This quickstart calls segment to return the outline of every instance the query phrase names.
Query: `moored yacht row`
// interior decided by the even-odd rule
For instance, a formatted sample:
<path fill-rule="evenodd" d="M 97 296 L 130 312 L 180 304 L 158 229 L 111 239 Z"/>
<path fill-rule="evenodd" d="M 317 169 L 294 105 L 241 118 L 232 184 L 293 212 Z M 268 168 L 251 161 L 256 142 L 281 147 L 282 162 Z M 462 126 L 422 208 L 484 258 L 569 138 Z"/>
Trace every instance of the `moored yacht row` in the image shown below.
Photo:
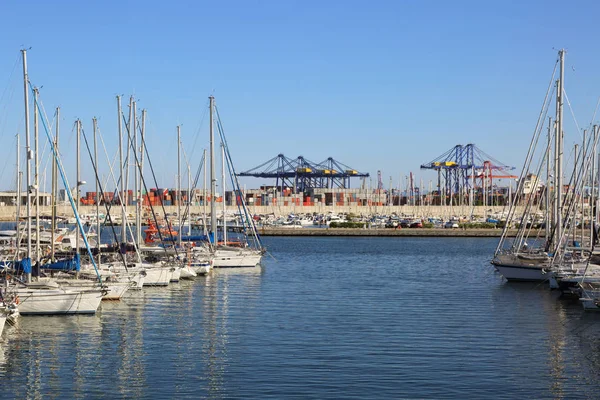
<path fill-rule="evenodd" d="M 5 264 L 4 270 L 9 276 L 0 291 L 2 301 L 0 305 L 0 333 L 7 320 L 14 322 L 17 316 L 40 315 L 93 314 L 99 309 L 102 300 L 119 300 L 124 297 L 128 290 L 139 289 L 148 286 L 166 286 L 181 279 L 190 279 L 200 275 L 205 275 L 212 270 L 213 258 L 208 258 L 204 261 L 197 257 L 194 262 L 170 263 L 131 263 L 125 269 L 125 264 L 107 263 L 102 269 L 101 279 L 91 279 L 94 270 L 82 265 L 75 273 L 60 272 L 55 273 L 42 267 L 38 277 L 34 277 L 29 284 L 10 277 L 15 270 Z M 261 256 L 252 251 L 239 258 L 244 249 L 220 249 L 215 259 L 222 260 L 222 267 L 258 267 Z M 188 271 L 183 277 L 180 271 Z"/>
<path fill-rule="evenodd" d="M 590 124 L 591 132 L 584 130 L 582 143 L 574 145 L 572 169 L 568 180 L 563 163 L 564 145 L 563 117 L 564 91 L 564 65 L 565 51 L 560 49 L 557 63 L 559 74 L 557 81 L 553 74 L 521 174 L 516 194 L 510 206 L 507 219 L 520 221 L 516 238 L 507 238 L 508 225 L 504 230 L 491 262 L 499 273 L 509 281 L 526 281 L 548 283 L 550 288 L 560 290 L 563 295 L 578 298 L 585 310 L 600 310 L 600 253 L 597 249 L 600 227 L 600 175 L 597 157 L 600 134 L 599 126 Z M 543 116 L 547 114 L 552 104 L 551 92 L 555 92 L 555 119 L 549 118 L 547 126 L 547 139 L 543 140 Z M 521 215 L 516 215 L 516 201 L 525 199 L 526 206 Z M 534 217 L 542 222 L 534 226 L 530 222 Z M 533 184 L 526 187 L 524 177 L 528 177 L 528 182 Z M 541 180 L 545 174 L 545 183 Z"/>
<path fill-rule="evenodd" d="M 133 95 L 130 100 L 128 118 L 121 108 L 121 96 L 117 97 L 119 143 L 119 171 L 115 174 L 110 166 L 114 185 L 116 212 L 107 203 L 101 213 L 99 201 L 95 201 L 96 213 L 82 216 L 78 212 L 80 202 L 79 187 L 87 183 L 81 178 L 80 161 L 80 139 L 84 138 L 93 169 L 97 194 L 103 196 L 108 183 L 100 181 L 98 172 L 97 119 L 93 117 L 93 156 L 80 120 L 75 121 L 76 141 L 76 185 L 71 190 L 58 148 L 60 109 L 56 109 L 56 130 L 54 135 L 43 119 L 40 125 L 40 115 L 44 115 L 39 90 L 31 84 L 27 71 L 26 50 L 22 50 L 25 106 L 26 164 L 26 218 L 20 222 L 21 211 L 18 203 L 16 230 L 2 231 L 0 269 L 0 327 L 22 315 L 93 314 L 99 308 L 102 300 L 119 300 L 130 290 L 153 286 L 167 286 L 171 283 L 211 273 L 212 268 L 258 267 L 265 251 L 241 195 L 240 213 L 244 225 L 228 236 L 225 218 L 218 226 L 215 201 L 211 201 L 210 221 L 203 221 L 204 232 L 192 237 L 188 210 L 178 210 L 178 231 L 165 213 L 142 200 L 149 185 L 158 186 L 144 139 L 146 110 L 138 116 Z M 47 139 L 52 160 L 52 184 L 50 229 L 42 229 L 39 211 L 39 161 L 38 140 L 40 126 Z M 221 142 L 223 171 L 220 185 L 224 192 L 227 170 L 235 190 L 240 191 L 220 121 L 212 95 L 210 101 L 210 158 L 211 200 L 216 198 L 216 185 L 214 147 L 216 125 Z M 56 203 L 60 180 L 73 210 L 75 229 L 57 228 Z M 30 94 L 33 98 L 34 148 L 30 150 L 29 114 Z M 178 160 L 177 193 L 181 194 L 180 127 L 177 127 Z M 20 154 L 22 150 L 17 135 L 17 192 L 21 190 Z M 143 174 L 144 162 L 151 167 L 153 183 Z M 134 191 L 125 190 L 132 175 Z M 192 190 L 190 168 L 188 164 L 188 190 Z M 141 218 L 148 218 L 149 224 L 142 228 Z M 121 223 L 120 233 L 114 226 L 116 221 Z M 183 226 L 188 226 L 188 236 L 183 235 Z M 181 207 L 185 200 L 178 197 L 177 204 Z M 133 191 L 134 201 L 125 201 Z M 200 169 L 207 170 L 205 157 Z M 126 207 L 129 203 L 134 204 L 133 212 Z M 105 221 L 111 228 L 102 229 Z M 33 162 L 34 174 L 29 173 Z"/>

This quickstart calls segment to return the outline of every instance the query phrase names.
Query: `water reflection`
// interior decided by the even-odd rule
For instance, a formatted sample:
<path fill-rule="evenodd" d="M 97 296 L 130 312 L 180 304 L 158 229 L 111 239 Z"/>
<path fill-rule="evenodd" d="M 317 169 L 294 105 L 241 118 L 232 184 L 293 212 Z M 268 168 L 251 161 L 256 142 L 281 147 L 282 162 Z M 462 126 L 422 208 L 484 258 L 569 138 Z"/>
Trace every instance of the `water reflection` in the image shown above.
<path fill-rule="evenodd" d="M 230 312 L 233 307 L 237 312 L 248 313 L 256 306 L 263 267 L 259 266 L 254 268 L 215 269 L 210 276 L 205 277 L 205 287 L 203 295 L 203 305 L 202 314 L 204 330 L 203 345 L 203 359 L 206 365 L 206 374 L 208 397 L 213 398 L 223 398 L 227 396 L 227 389 L 224 383 L 224 376 L 230 365 L 228 350 L 230 331 Z"/>
<path fill-rule="evenodd" d="M 112 367 L 104 371 L 105 377 L 116 383 L 115 390 L 123 397 L 139 397 L 143 395 L 146 380 L 145 375 L 144 344 L 143 334 L 144 326 L 142 317 L 144 306 L 143 299 L 131 297 L 127 300 L 102 303 L 101 318 L 104 329 L 100 345 L 104 350 L 110 358 Z"/>
<path fill-rule="evenodd" d="M 101 329 L 99 318 L 95 316 L 67 316 L 45 317 L 35 317 L 19 318 L 17 325 L 7 335 L 9 349 L 8 354 L 9 362 L 6 369 L 6 376 L 10 379 L 11 375 L 22 375 L 25 379 L 25 385 L 15 385 L 14 392 L 16 398 L 40 398 L 44 397 L 57 398 L 64 394 L 66 377 L 70 381 L 69 388 L 69 396 L 84 397 L 87 392 L 85 387 L 88 383 L 84 377 L 89 375 L 93 369 L 93 365 L 101 355 L 98 345 Z M 63 350 L 69 348 L 68 353 Z"/>
<path fill-rule="evenodd" d="M 553 301 L 543 302 L 544 313 L 547 315 L 546 324 L 549 333 L 547 346 L 549 351 L 548 358 L 548 362 L 550 369 L 549 392 L 553 394 L 556 398 L 563 398 L 565 394 L 564 391 L 565 369 L 566 361 L 564 355 L 568 331 L 565 324 L 566 318 L 566 312 L 559 302 Z M 552 298 L 557 296 L 549 296 Z"/>
<path fill-rule="evenodd" d="M 569 365 L 577 365 L 578 369 L 582 370 L 584 374 L 579 373 L 578 378 L 591 385 L 596 385 L 598 375 L 600 375 L 600 315 L 595 313 L 582 313 L 577 319 L 571 318 L 575 323 L 571 322 L 567 327 L 569 331 L 569 344 L 577 346 L 578 352 L 569 352 Z"/>
<path fill-rule="evenodd" d="M 270 239 L 284 261 L 275 268 L 217 269 L 209 276 L 168 286 L 129 292 L 123 301 L 104 303 L 95 317 L 22 317 L 19 326 L 9 328 L 0 339 L 0 398 L 59 398 L 95 397 L 112 398 L 257 398 L 264 395 L 274 398 L 366 398 L 375 393 L 384 398 L 597 398 L 600 363 L 600 315 L 584 314 L 579 305 L 560 301 L 543 286 L 506 284 L 484 264 L 496 243 L 482 240 L 329 240 L 310 238 L 302 239 Z"/>
<path fill-rule="evenodd" d="M 577 393 L 581 394 L 582 387 L 576 382 L 587 381 L 593 384 L 600 369 L 600 340 L 598 336 L 600 329 L 600 315 L 592 314 L 584 312 L 578 300 L 560 298 L 558 292 L 550 291 L 544 284 L 532 283 L 503 282 L 494 289 L 493 303 L 498 321 L 505 321 L 509 314 L 512 322 L 509 328 L 504 328 L 507 338 L 511 338 L 530 348 L 524 348 L 514 344 L 506 347 L 511 349 L 512 357 L 525 365 L 529 365 L 528 374 L 538 374 L 547 385 L 546 391 L 556 398 L 565 398 L 572 397 Z M 531 368 L 535 359 L 546 360 L 538 368 Z M 502 327 L 498 326 L 494 328 L 500 337 L 504 336 Z M 517 368 L 518 362 L 510 368 Z M 539 356 L 545 353 L 545 358 Z"/>
<path fill-rule="evenodd" d="M 6 348 L 0 341 L 0 373 L 4 373 L 6 369 L 5 368 L 7 360 L 6 352 Z"/>

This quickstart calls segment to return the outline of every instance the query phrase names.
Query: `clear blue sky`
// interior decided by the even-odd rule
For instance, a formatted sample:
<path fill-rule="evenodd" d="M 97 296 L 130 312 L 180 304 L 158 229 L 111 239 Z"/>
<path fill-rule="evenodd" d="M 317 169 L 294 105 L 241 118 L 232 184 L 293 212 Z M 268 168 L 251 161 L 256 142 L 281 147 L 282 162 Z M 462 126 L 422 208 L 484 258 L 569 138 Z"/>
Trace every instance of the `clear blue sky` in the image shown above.
<path fill-rule="evenodd" d="M 377 170 L 382 170 L 385 185 L 412 171 L 427 182 L 435 176 L 418 168 L 458 144 L 473 143 L 505 164 L 521 167 L 556 58 L 556 49 L 563 47 L 568 50 L 565 87 L 580 126 L 589 125 L 600 91 L 596 19 L 600 6 L 597 1 L 395 1 L 142 1 L 115 1 L 3 2 L 0 9 L 0 188 L 14 189 L 14 134 L 24 131 L 20 49 L 32 47 L 28 54 L 30 80 L 41 89 L 41 98 L 51 120 L 54 107 L 61 106 L 61 151 L 73 183 L 75 139 L 72 129 L 75 118 L 82 118 L 86 132 L 91 133 L 91 117 L 98 116 L 100 129 L 112 156 L 116 148 L 116 94 L 135 95 L 139 107 L 148 109 L 148 144 L 162 186 L 173 186 L 176 169 L 175 126 L 182 123 L 182 139 L 194 161 L 199 161 L 201 149 L 208 146 L 207 123 L 200 124 L 211 92 L 216 97 L 237 171 L 248 170 L 281 153 L 292 158 L 301 155 L 317 163 L 330 156 L 360 171 L 371 173 L 375 184 Z M 567 107 L 566 146 L 571 147 L 579 136 Z M 94 182 L 86 159 L 84 180 Z M 247 181 L 248 186 L 257 187 L 259 182 Z"/>

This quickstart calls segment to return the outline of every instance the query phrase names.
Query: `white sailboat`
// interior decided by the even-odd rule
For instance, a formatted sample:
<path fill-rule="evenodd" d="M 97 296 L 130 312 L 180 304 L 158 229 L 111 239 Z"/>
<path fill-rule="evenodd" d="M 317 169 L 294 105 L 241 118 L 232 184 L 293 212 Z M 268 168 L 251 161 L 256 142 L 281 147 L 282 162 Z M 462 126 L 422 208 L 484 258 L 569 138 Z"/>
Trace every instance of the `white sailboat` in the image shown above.
<path fill-rule="evenodd" d="M 86 290 L 72 290 L 61 288 L 58 284 L 36 283 L 31 281 L 31 238 L 32 240 L 30 221 L 31 216 L 30 207 L 30 195 L 27 195 L 27 258 L 21 262 L 26 275 L 26 283 L 20 283 L 10 287 L 10 292 L 19 299 L 19 313 L 23 315 L 42 314 L 47 315 L 66 314 L 95 313 L 99 306 L 102 298 L 102 290 L 98 288 Z M 36 184 L 34 190 L 36 204 L 36 221 L 39 221 L 37 173 L 38 167 L 38 90 L 34 88 L 34 124 Z M 29 118 L 28 89 L 29 82 L 27 73 L 26 50 L 22 50 L 24 83 L 26 134 L 27 149 L 29 146 Z M 66 183 L 65 173 L 60 162 L 56 147 L 52 140 L 50 140 L 52 154 L 63 179 Z M 40 262 L 39 231 L 39 222 L 36 222 L 36 244 L 35 258 L 36 262 Z M 83 232 L 83 227 L 79 218 L 71 193 L 67 190 L 68 195 L 76 217 L 80 231 Z M 30 187 L 29 162 L 28 157 L 27 168 L 27 186 Z M 79 258 L 77 254 L 74 261 L 79 265 Z M 51 135 L 46 131 L 49 139 Z"/>
<path fill-rule="evenodd" d="M 103 290 L 102 300 L 120 300 L 130 288 L 136 284 L 133 280 L 113 281 L 104 280 L 102 286 Z M 98 281 L 86 279 L 72 279 L 71 277 L 63 278 L 59 277 L 52 280 L 60 286 L 60 287 L 72 290 L 90 290 L 98 287 Z"/>
<path fill-rule="evenodd" d="M 210 104 L 210 127 L 209 131 L 210 137 L 210 167 L 211 189 L 211 232 L 209 236 L 211 240 L 212 266 L 218 268 L 255 267 L 259 265 L 264 251 L 247 247 L 235 247 L 227 246 L 227 237 L 225 217 L 225 210 L 223 210 L 223 245 L 218 245 L 218 237 L 215 199 L 216 191 L 215 163 L 214 140 L 214 117 L 213 113 L 214 107 L 214 96 L 209 96 Z M 223 136 L 221 136 L 222 145 L 223 171 L 222 185 L 223 193 L 223 204 L 225 204 L 225 161 L 226 155 L 225 148 L 226 144 Z M 244 210 L 246 212 L 243 196 L 240 196 Z M 196 251 L 205 251 L 203 248 Z"/>
<path fill-rule="evenodd" d="M 71 314 L 92 314 L 96 313 L 102 299 L 102 291 L 98 289 L 65 289 L 58 287 L 53 288 L 29 287 L 21 287 L 14 290 L 19 299 L 19 313 L 22 315 L 48 315 Z"/>
<path fill-rule="evenodd" d="M 140 264 L 146 274 L 144 278 L 143 286 L 168 286 L 171 281 L 172 281 L 175 268 L 171 266 L 156 265 L 148 264 Z"/>
<path fill-rule="evenodd" d="M 200 260 L 192 260 L 190 263 L 190 268 L 198 275 L 207 275 L 212 270 L 212 266 L 211 261 L 202 259 L 198 259 Z"/>
<path fill-rule="evenodd" d="M 122 263 L 115 263 L 111 265 L 110 270 L 117 274 L 134 274 L 133 281 L 138 282 L 143 286 L 168 286 L 172 279 L 175 269 L 174 267 L 163 262 L 150 263 L 148 262 L 137 262 L 133 263 L 127 263 L 127 268 L 126 270 Z"/>
<path fill-rule="evenodd" d="M 183 279 L 190 279 L 194 278 L 198 275 L 194 269 L 189 265 L 183 265 L 180 269 L 180 278 Z"/>
<path fill-rule="evenodd" d="M 551 272 L 552 254 L 562 246 L 563 235 L 562 196 L 563 181 L 562 174 L 563 106 L 564 62 L 565 51 L 560 49 L 558 62 L 560 69 L 556 92 L 555 156 L 554 163 L 554 184 L 553 209 L 551 214 L 548 206 L 546 210 L 546 232 L 544 243 L 537 245 L 531 245 L 527 243 L 530 231 L 527 227 L 527 218 L 533 206 L 533 196 L 530 196 L 520 221 L 519 232 L 507 250 L 503 248 L 508 241 L 506 235 L 511 225 L 519 196 L 524 192 L 523 188 L 526 175 L 531 165 L 535 151 L 535 145 L 541 131 L 542 116 L 541 112 L 534 134 L 521 174 L 518 193 L 512 200 L 506 224 L 501 238 L 491 262 L 499 273 L 509 281 L 546 281 L 552 276 Z M 550 164 L 550 135 L 544 157 L 548 168 Z M 549 182 L 546 182 L 546 206 L 550 204 L 549 189 Z M 547 93 L 542 110 L 549 106 L 548 95 Z M 537 179 L 534 185 L 537 189 Z"/>
<path fill-rule="evenodd" d="M 175 266 L 172 266 L 172 276 L 171 274 L 170 282 L 175 282 L 175 283 L 180 281 L 181 273 L 181 267 L 177 266 L 173 265 Z"/>

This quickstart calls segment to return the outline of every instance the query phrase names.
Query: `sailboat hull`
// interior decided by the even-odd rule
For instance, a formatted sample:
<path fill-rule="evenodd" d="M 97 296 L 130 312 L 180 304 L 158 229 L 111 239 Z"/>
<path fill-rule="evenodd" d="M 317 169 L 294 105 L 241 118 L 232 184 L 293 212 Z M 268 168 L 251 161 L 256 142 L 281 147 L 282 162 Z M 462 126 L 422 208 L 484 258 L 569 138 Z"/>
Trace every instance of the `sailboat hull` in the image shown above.
<path fill-rule="evenodd" d="M 104 282 L 102 286 L 105 291 L 102 300 L 119 300 L 127 291 L 133 284 L 130 282 Z M 77 280 L 62 280 L 64 281 L 59 281 L 60 285 L 68 289 L 80 291 L 85 290 L 89 290 L 93 289 L 99 285 L 95 282 L 89 282 Z"/>
<path fill-rule="evenodd" d="M 591 311 L 596 312 L 600 311 L 600 307 L 598 305 L 598 301 L 596 298 L 590 297 L 583 297 L 579 299 L 585 311 Z"/>
<path fill-rule="evenodd" d="M 146 276 L 144 277 L 143 286 L 168 286 L 172 278 L 173 272 L 173 267 L 157 267 L 155 268 L 149 268 L 145 269 Z"/>
<path fill-rule="evenodd" d="M 552 275 L 548 273 L 551 261 L 549 257 L 541 254 L 498 254 L 491 262 L 495 267 L 497 271 L 510 281 L 547 281 Z"/>
<path fill-rule="evenodd" d="M 181 268 L 179 267 L 174 267 L 174 269 L 171 276 L 170 282 L 179 282 L 179 281 L 181 277 Z"/>
<path fill-rule="evenodd" d="M 197 276 L 197 273 L 189 266 L 184 266 L 186 267 L 182 267 L 180 273 L 180 278 L 183 279 L 189 279 L 193 278 Z"/>
<path fill-rule="evenodd" d="M 552 276 L 550 272 L 547 272 L 547 266 L 541 265 L 534 266 L 502 265 L 495 264 L 496 270 L 505 278 L 509 281 L 519 281 L 540 282 L 549 280 Z"/>
<path fill-rule="evenodd" d="M 103 296 L 103 300 L 120 300 L 125 294 L 132 286 L 132 283 L 128 282 L 116 282 L 112 283 L 108 283 L 107 285 L 107 293 Z"/>
<path fill-rule="evenodd" d="M 210 264 L 211 263 L 200 263 L 196 265 L 193 262 L 191 268 L 196 272 L 197 275 L 206 275 L 210 272 L 212 268 Z"/>
<path fill-rule="evenodd" d="M 249 267 L 256 267 L 260 262 L 262 258 L 261 254 L 253 252 L 246 252 L 242 251 L 238 252 L 220 251 L 216 251 L 213 257 L 213 268 L 226 268 Z"/>
<path fill-rule="evenodd" d="M 96 313 L 102 299 L 102 291 L 97 289 L 80 291 L 57 289 L 40 290 L 20 289 L 16 291 L 19 299 L 19 313 L 22 315 L 46 315 L 69 314 L 92 314 Z"/>
<path fill-rule="evenodd" d="M 143 273 L 139 273 L 134 276 L 131 280 L 133 284 L 131 288 L 132 289 L 137 290 L 141 290 L 144 284 L 145 279 L 146 275 L 144 271 Z"/>

